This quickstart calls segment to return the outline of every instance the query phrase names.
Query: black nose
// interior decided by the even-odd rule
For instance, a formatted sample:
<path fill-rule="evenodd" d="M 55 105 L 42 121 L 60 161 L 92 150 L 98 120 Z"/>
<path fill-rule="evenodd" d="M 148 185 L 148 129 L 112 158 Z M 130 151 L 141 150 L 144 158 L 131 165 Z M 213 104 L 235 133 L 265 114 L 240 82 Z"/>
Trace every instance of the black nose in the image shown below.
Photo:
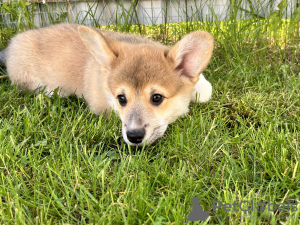
<path fill-rule="evenodd" d="M 130 130 L 126 132 L 128 140 L 132 143 L 138 144 L 141 143 L 145 135 L 145 129 L 138 129 L 134 130 Z"/>

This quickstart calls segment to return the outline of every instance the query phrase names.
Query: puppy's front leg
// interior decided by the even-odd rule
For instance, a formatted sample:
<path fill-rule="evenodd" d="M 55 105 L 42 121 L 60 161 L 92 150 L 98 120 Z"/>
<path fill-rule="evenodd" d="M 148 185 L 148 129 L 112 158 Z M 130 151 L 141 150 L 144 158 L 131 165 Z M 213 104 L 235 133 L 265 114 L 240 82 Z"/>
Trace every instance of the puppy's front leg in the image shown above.
<path fill-rule="evenodd" d="M 201 103 L 202 102 L 206 102 L 211 98 L 212 94 L 212 86 L 205 78 L 203 74 L 200 74 L 200 76 L 198 82 L 195 84 L 194 89 L 195 90 L 193 93 L 192 100 L 190 101 L 195 102 L 196 102 L 196 100 Z"/>

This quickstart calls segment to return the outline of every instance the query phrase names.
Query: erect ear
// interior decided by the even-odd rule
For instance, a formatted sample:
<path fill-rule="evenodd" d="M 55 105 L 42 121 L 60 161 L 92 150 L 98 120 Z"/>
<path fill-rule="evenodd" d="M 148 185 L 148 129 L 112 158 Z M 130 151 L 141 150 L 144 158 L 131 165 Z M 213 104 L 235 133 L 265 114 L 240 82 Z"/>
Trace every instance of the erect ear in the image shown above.
<path fill-rule="evenodd" d="M 107 40 L 98 32 L 88 27 L 84 26 L 79 26 L 78 28 L 78 32 L 80 37 L 84 44 L 92 55 L 93 55 L 97 62 L 106 69 L 110 69 L 111 64 L 113 60 L 117 58 L 117 56 L 113 50 L 111 48 Z"/>
<path fill-rule="evenodd" d="M 213 37 L 209 33 L 202 31 L 196 31 L 187 35 L 180 41 L 173 46 L 167 56 L 170 57 L 175 61 L 175 69 L 179 71 L 182 76 L 189 78 L 194 82 L 198 82 L 197 81 L 201 72 L 205 69 L 209 62 L 211 58 L 213 50 Z"/>

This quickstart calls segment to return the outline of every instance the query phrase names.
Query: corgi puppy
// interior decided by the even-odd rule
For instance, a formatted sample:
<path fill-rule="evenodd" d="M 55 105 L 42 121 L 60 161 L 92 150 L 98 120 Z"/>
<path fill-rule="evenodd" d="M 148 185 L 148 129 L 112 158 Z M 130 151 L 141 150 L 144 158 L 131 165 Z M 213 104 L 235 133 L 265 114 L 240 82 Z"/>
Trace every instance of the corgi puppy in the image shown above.
<path fill-rule="evenodd" d="M 0 62 L 6 66 L 9 78 L 13 84 L 17 84 L 22 89 L 33 91 L 40 88 L 50 97 L 54 90 L 59 88 L 58 94 L 63 97 L 75 94 L 78 98 L 83 96 L 93 113 L 99 114 L 112 108 L 118 113 L 122 121 L 122 134 L 125 142 L 131 145 L 140 145 L 153 143 L 163 135 L 169 124 L 188 112 L 190 101 L 206 102 L 210 99 L 212 92 L 212 86 L 201 73 L 207 66 L 211 58 L 213 50 L 213 38 L 209 33 L 202 31 L 197 31 L 190 33 L 172 47 L 168 47 L 161 44 L 139 36 L 132 35 L 97 29 L 73 24 L 60 24 L 44 28 L 26 31 L 15 36 L 10 42 L 7 48 L 0 53 Z"/>

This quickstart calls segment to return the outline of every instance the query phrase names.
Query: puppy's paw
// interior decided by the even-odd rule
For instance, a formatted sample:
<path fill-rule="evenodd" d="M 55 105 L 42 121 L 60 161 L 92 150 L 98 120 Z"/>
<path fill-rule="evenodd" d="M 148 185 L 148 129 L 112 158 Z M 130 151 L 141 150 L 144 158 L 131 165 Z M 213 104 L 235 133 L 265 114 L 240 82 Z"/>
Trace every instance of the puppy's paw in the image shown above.
<path fill-rule="evenodd" d="M 211 99 L 212 93 L 212 85 L 207 81 L 203 75 L 204 74 L 200 74 L 199 80 L 194 87 L 195 92 L 194 90 L 192 97 L 192 102 L 197 102 L 195 101 L 202 103 L 202 102 L 206 102 Z"/>

